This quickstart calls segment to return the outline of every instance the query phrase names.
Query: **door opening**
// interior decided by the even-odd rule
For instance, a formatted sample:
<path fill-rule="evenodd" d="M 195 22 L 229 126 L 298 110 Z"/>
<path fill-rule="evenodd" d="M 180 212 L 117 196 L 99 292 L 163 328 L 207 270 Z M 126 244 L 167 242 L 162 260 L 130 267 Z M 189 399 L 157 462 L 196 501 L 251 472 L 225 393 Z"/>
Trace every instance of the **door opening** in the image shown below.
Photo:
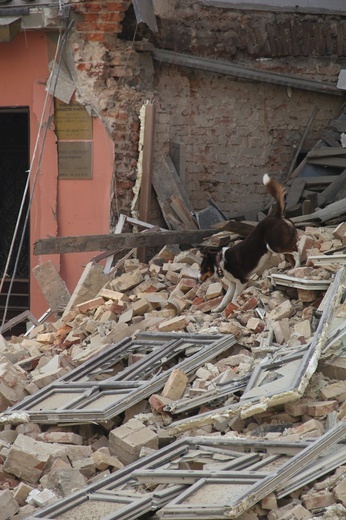
<path fill-rule="evenodd" d="M 22 238 L 28 205 L 28 195 L 27 193 L 19 224 L 17 223 L 21 206 L 23 201 L 28 174 L 30 157 L 29 148 L 29 108 L 23 107 L 19 108 L 0 108 L 0 276 L 7 275 L 0 296 L 0 326 L 3 322 L 3 319 L 8 291 L 11 279 L 14 278 L 6 314 L 6 322 L 29 308 L 29 271 L 30 267 L 29 252 L 29 220 Z M 18 334 L 26 330 L 17 330 L 25 326 L 20 323 L 15 330 L 10 330 L 10 334 Z M 18 228 L 10 260 L 9 255 L 17 224 L 18 226 Z M 4 272 L 8 263 L 7 273 Z M 19 250 L 21 240 L 23 244 Z"/>

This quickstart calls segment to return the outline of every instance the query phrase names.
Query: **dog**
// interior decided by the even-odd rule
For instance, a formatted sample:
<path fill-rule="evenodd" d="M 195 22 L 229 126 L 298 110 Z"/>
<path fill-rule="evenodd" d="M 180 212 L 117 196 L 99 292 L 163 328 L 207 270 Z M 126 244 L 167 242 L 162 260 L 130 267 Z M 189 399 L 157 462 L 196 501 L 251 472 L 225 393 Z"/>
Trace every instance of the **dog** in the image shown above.
<path fill-rule="evenodd" d="M 202 282 L 216 274 L 220 277 L 224 276 L 229 283 L 228 289 L 219 306 L 212 311 L 221 312 L 231 301 L 235 302 L 238 295 L 244 290 L 250 277 L 255 273 L 259 274 L 263 271 L 273 253 L 283 254 L 292 267 L 299 265 L 298 247 L 297 243 L 298 239 L 297 229 L 291 221 L 285 218 L 285 188 L 276 180 L 270 178 L 267 173 L 263 177 L 263 184 L 275 200 L 275 205 L 272 210 L 254 229 L 244 240 L 234 246 L 214 249 L 206 247 L 202 249 L 202 261 L 200 267 L 200 281 Z"/>

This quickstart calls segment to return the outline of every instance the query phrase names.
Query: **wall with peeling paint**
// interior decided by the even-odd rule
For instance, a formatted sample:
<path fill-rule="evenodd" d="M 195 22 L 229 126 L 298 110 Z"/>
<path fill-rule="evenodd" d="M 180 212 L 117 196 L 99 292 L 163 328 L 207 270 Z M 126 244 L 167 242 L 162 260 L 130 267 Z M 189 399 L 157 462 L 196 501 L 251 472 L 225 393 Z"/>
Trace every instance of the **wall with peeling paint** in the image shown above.
<path fill-rule="evenodd" d="M 62 236 L 97 234 L 107 234 L 110 229 L 110 192 L 113 164 L 113 146 L 105 127 L 99 120 L 94 119 L 93 138 L 93 180 L 58 180 L 56 137 L 51 117 L 52 111 L 51 98 L 46 99 L 45 84 L 49 74 L 48 66 L 51 42 L 47 40 L 44 32 L 37 32 L 20 33 L 12 42 L 0 45 L 0 107 L 28 107 L 30 115 L 30 160 L 37 157 L 32 166 L 31 179 L 31 187 L 32 205 L 30 213 L 30 269 L 50 259 L 54 261 L 69 290 L 73 291 L 86 263 L 90 260 L 90 254 L 58 255 L 39 257 L 32 255 L 33 245 L 38 239 L 50 236 Z M 44 299 L 35 279 L 31 273 L 30 280 L 30 293 L 31 299 L 30 308 L 33 314 L 38 317 L 47 309 L 47 303 Z M 38 134 L 40 138 L 36 147 Z M 41 120 L 43 124 L 40 132 Z"/>

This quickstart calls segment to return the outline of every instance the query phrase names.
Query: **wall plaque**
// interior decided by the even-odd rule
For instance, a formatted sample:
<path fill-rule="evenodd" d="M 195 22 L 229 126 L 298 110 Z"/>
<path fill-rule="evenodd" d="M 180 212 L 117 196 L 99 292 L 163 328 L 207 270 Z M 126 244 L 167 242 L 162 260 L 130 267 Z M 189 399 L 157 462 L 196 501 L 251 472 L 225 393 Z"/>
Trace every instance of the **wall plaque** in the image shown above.
<path fill-rule="evenodd" d="M 56 134 L 59 140 L 86 139 L 92 139 L 92 117 L 89 115 L 84 106 L 74 101 L 68 104 L 65 103 L 55 98 L 55 126 Z"/>
<path fill-rule="evenodd" d="M 59 179 L 92 179 L 92 142 L 73 141 L 71 142 L 58 142 L 58 157 Z"/>

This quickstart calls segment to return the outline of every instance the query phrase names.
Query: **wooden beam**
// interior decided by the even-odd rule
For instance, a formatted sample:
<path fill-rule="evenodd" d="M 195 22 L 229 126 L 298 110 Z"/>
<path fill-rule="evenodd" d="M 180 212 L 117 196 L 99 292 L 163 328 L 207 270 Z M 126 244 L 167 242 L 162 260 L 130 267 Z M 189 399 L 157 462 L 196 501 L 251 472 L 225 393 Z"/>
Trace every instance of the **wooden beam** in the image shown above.
<path fill-rule="evenodd" d="M 196 245 L 201 244 L 203 239 L 216 233 L 216 229 L 206 229 L 202 230 L 168 231 L 155 233 L 150 231 L 145 233 L 124 233 L 112 235 L 95 235 L 60 237 L 53 237 L 39 240 L 34 243 L 34 255 L 56 254 L 86 252 L 91 251 L 104 251 L 116 249 L 131 249 L 137 247 L 162 247 L 169 244 L 173 244 Z"/>
<path fill-rule="evenodd" d="M 152 180 L 153 149 L 155 118 L 155 106 L 152 104 L 147 104 L 145 108 L 144 137 L 143 143 L 142 176 L 142 182 L 139 197 L 139 219 L 146 222 L 150 221 L 151 188 Z"/>

